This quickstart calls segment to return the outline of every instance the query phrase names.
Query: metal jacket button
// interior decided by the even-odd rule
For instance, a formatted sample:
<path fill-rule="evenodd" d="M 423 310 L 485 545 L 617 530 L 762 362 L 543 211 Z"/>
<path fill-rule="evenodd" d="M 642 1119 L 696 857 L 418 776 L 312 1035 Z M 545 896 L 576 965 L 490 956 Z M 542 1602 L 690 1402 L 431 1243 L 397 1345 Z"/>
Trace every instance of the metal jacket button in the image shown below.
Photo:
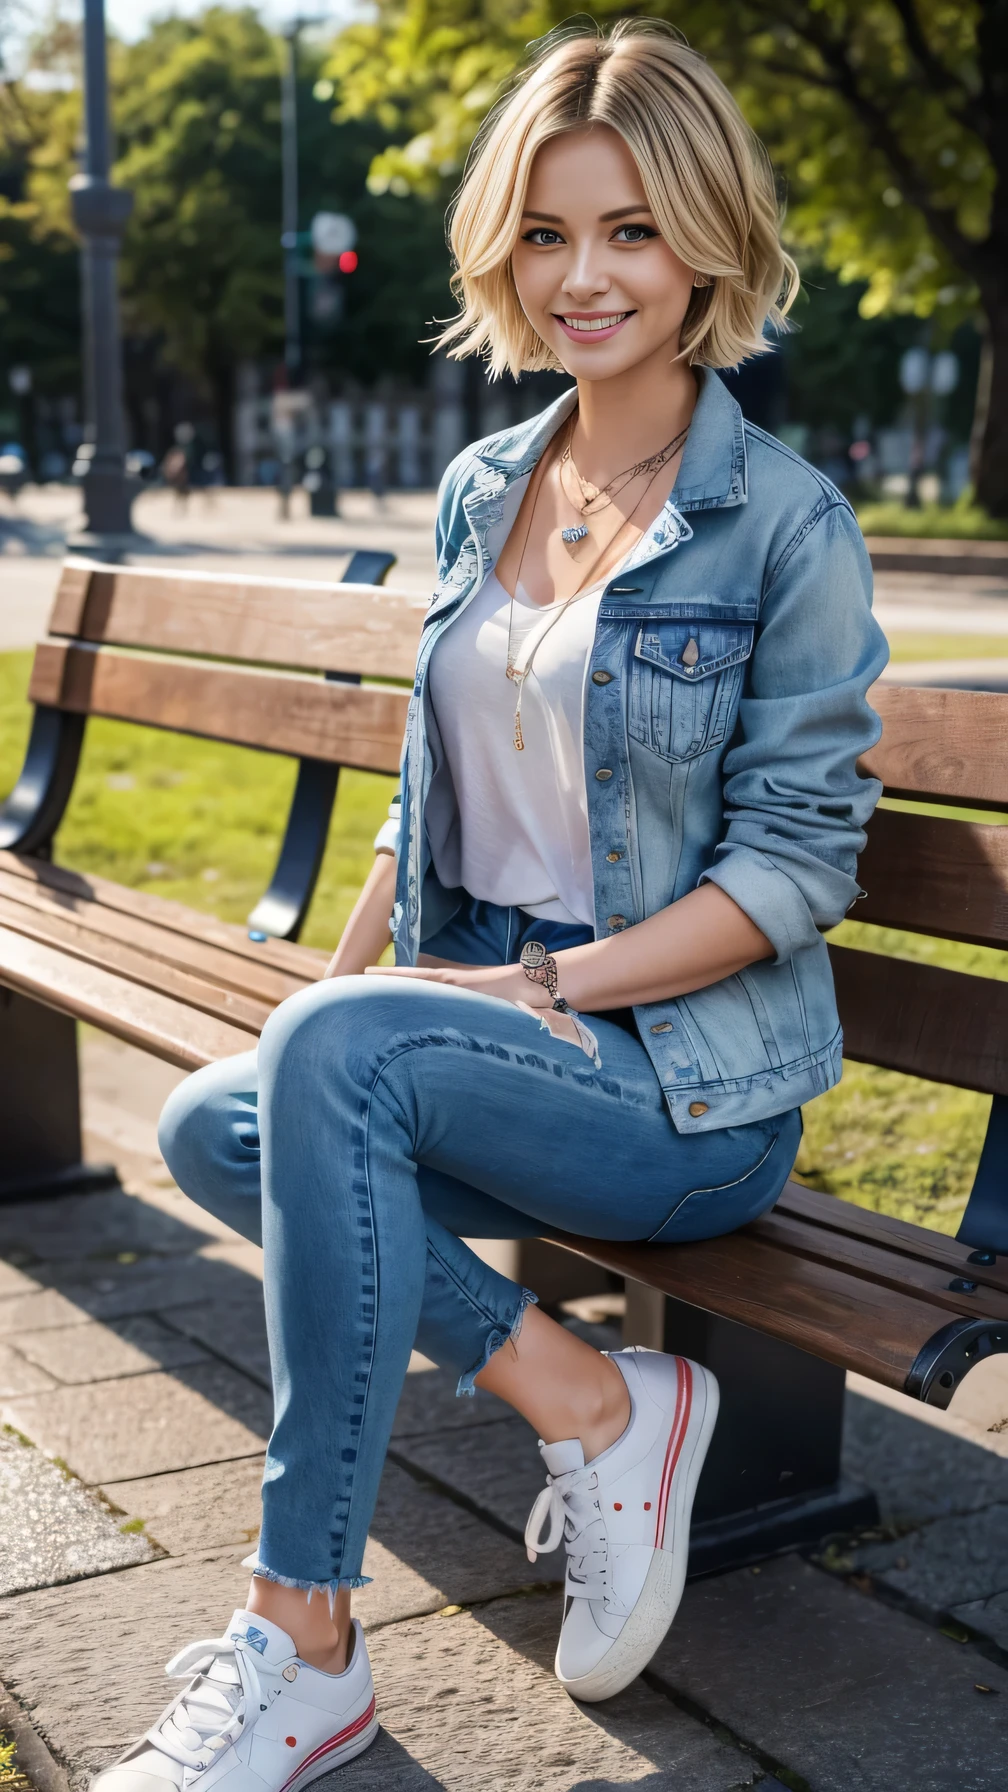
<path fill-rule="evenodd" d="M 605 685 L 612 681 L 613 675 L 604 669 L 600 669 L 592 672 L 592 682 L 598 685 Z"/>
<path fill-rule="evenodd" d="M 689 1104 L 688 1113 L 693 1117 L 700 1117 L 708 1111 L 708 1104 L 698 1101 L 696 1101 Z"/>
<path fill-rule="evenodd" d="M 620 861 L 623 855 L 618 851 L 612 851 L 606 855 L 607 862 L 614 863 Z"/>
<path fill-rule="evenodd" d="M 611 769 L 603 768 L 596 771 L 595 776 L 596 780 L 602 782 L 609 780 L 613 775 Z"/>
<path fill-rule="evenodd" d="M 674 1029 L 674 1024 L 670 1022 L 666 1021 L 664 1022 L 655 1024 L 650 1027 L 651 1034 L 663 1034 Z"/>
<path fill-rule="evenodd" d="M 620 914 L 614 914 L 607 917 L 607 924 L 612 931 L 620 931 L 627 926 L 627 921 L 626 917 Z"/>

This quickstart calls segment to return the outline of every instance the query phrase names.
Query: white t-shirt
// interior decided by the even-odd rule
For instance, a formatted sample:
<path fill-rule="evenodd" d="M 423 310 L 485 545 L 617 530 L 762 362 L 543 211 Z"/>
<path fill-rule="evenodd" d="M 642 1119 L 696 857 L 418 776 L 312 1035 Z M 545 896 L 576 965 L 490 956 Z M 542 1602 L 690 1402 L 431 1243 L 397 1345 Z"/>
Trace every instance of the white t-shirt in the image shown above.
<path fill-rule="evenodd" d="M 583 756 L 584 695 L 588 660 L 595 634 L 601 587 L 577 597 L 559 616 L 556 606 L 537 606 L 519 590 L 514 601 L 511 636 L 512 658 L 520 670 L 535 656 L 523 689 L 521 715 L 524 752 L 514 748 L 514 718 L 519 686 L 506 676 L 510 598 L 491 571 L 460 617 L 444 633 L 431 654 L 429 690 L 444 755 L 428 793 L 427 828 L 435 871 L 445 888 L 464 887 L 473 897 L 504 906 L 517 906 L 539 918 L 593 925 L 593 884 Z"/>

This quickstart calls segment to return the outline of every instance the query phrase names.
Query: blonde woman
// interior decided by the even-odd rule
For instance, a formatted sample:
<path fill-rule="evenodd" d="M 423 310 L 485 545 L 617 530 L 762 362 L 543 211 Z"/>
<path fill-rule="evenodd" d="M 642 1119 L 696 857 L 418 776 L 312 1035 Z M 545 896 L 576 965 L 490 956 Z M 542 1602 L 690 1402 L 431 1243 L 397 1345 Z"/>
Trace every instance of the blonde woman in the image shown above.
<path fill-rule="evenodd" d="M 604 1700 L 643 1669 L 674 1617 L 685 1579 L 692 1498 L 717 1414 L 717 1383 L 701 1365 L 653 1352 L 597 1353 L 536 1309 L 535 1295 L 487 1267 L 461 1240 L 570 1230 L 607 1239 L 681 1241 L 728 1232 L 772 1206 L 794 1161 L 802 1104 L 838 1079 L 840 1036 L 823 934 L 858 896 L 854 865 L 879 788 L 855 767 L 880 730 L 865 697 L 886 656 L 871 614 L 869 561 L 848 505 L 820 474 L 744 420 L 714 371 L 754 354 L 795 293 L 796 272 L 780 246 L 771 170 L 728 93 L 701 58 L 660 27 L 628 24 L 554 41 L 489 120 L 468 166 L 451 223 L 461 313 L 445 335 L 453 354 L 484 353 L 494 373 L 560 367 L 574 383 L 549 411 L 466 450 L 444 475 L 437 519 L 438 582 L 420 649 L 396 809 L 326 980 L 277 1009 L 255 1054 L 198 1072 L 170 1100 L 161 1125 L 164 1156 L 184 1190 L 250 1237 L 262 1236 L 275 1409 L 250 1591 L 219 1637 L 185 1647 L 168 1671 L 193 1681 L 124 1759 L 99 1777 L 100 1792 L 152 1792 L 152 1784 L 291 1792 L 367 1747 L 378 1725 L 364 1639 L 350 1612 L 394 1413 L 413 1344 L 458 1376 L 459 1394 L 489 1387 L 535 1426 L 549 1480 L 528 1524 L 529 1553 L 565 1545 L 568 1577 L 555 1672 L 575 1698 Z M 397 965 L 375 973 L 392 915 Z"/>

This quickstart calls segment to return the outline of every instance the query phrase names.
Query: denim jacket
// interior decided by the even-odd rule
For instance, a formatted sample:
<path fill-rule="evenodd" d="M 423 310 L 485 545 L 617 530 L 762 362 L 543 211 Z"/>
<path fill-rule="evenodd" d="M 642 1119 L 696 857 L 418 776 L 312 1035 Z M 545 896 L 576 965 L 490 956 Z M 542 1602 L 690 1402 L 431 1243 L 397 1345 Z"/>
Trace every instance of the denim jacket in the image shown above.
<path fill-rule="evenodd" d="M 886 641 L 871 613 L 871 565 L 850 506 L 826 479 L 773 437 L 747 423 L 715 373 L 705 372 L 677 482 L 658 520 L 603 590 L 585 690 L 584 752 L 597 939 L 651 916 L 703 882 L 718 883 L 768 937 L 775 955 L 689 995 L 635 1007 L 634 1019 L 679 1131 L 696 1132 L 759 1120 L 791 1109 L 829 1088 L 841 1074 L 841 1036 L 824 931 L 837 924 L 859 894 L 855 865 L 881 785 L 858 774 L 857 759 L 881 734 L 865 695 L 887 661 Z M 422 635 L 404 745 L 400 791 L 384 840 L 399 856 L 393 926 L 397 962 L 409 964 L 459 904 L 460 892 L 442 888 L 434 871 L 424 822 L 428 791 L 442 752 L 427 686 L 432 648 L 474 594 L 501 551 L 534 465 L 575 402 L 572 390 L 539 416 L 475 444 L 454 460 L 441 483 L 437 524 L 438 582 Z"/>

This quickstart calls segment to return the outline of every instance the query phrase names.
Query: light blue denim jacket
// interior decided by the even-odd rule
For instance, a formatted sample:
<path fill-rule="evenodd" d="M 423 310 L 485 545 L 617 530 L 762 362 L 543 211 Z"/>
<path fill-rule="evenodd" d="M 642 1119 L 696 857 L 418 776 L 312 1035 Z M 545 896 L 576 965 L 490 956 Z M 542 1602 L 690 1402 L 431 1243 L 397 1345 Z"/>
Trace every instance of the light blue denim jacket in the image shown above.
<path fill-rule="evenodd" d="M 716 375 L 706 370 L 678 478 L 661 515 L 626 565 L 604 585 L 586 683 L 584 753 L 598 939 L 654 914 L 703 882 L 718 883 L 767 935 L 775 956 L 685 997 L 635 1007 L 633 1015 L 679 1131 L 695 1132 L 753 1121 L 789 1110 L 829 1088 L 841 1074 L 841 1035 L 823 930 L 839 922 L 860 893 L 854 871 L 881 785 L 858 774 L 857 760 L 879 737 L 880 725 L 865 696 L 887 661 L 886 641 L 871 613 L 871 565 L 850 506 L 832 485 L 779 441 L 748 424 Z M 431 652 L 495 564 L 536 461 L 575 402 L 572 390 L 538 417 L 475 444 L 456 459 L 441 481 L 437 527 L 438 581 L 421 640 L 404 746 L 400 794 L 383 838 L 399 855 L 393 925 L 397 962 L 408 964 L 457 907 L 461 893 L 440 886 L 424 826 L 428 792 L 443 755 L 427 686 Z"/>

